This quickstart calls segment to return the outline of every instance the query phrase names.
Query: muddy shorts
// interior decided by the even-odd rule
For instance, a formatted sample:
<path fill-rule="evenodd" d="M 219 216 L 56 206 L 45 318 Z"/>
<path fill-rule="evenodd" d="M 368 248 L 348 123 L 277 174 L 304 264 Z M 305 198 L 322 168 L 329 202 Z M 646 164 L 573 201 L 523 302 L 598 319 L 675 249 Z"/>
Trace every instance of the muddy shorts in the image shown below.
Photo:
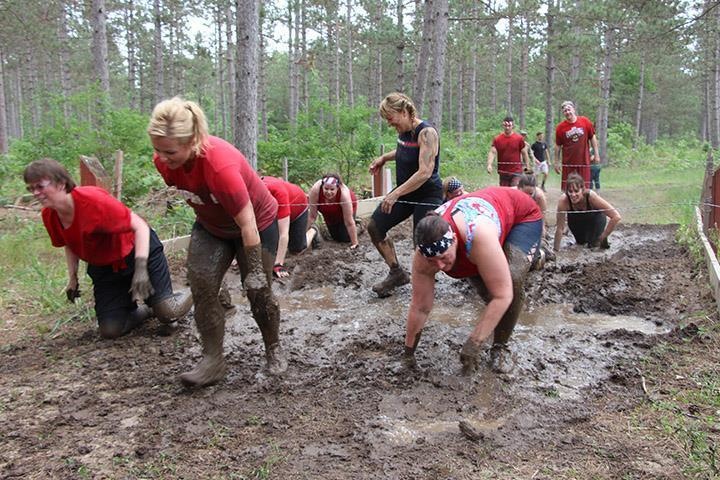
<path fill-rule="evenodd" d="M 428 212 L 433 210 L 442 204 L 442 194 L 440 191 L 438 197 L 426 197 L 421 199 L 417 199 L 408 195 L 401 197 L 393 206 L 390 214 L 383 213 L 380 205 L 376 208 L 371 217 L 371 221 L 374 222 L 378 232 L 381 233 L 383 239 L 385 238 L 388 231 L 392 228 L 408 218 L 411 214 L 413 217 L 413 231 L 418 222 L 424 218 Z"/>
<path fill-rule="evenodd" d="M 519 182 L 520 178 L 522 174 L 521 172 L 517 173 L 499 173 L 499 186 L 517 186 Z"/>
<path fill-rule="evenodd" d="M 547 161 L 543 161 L 541 162 L 536 162 L 536 172 L 534 173 L 548 174 L 549 172 L 549 168 L 548 163 Z"/>
<path fill-rule="evenodd" d="M 87 272 L 92 279 L 95 302 L 95 312 L 99 324 L 109 321 L 123 321 L 137 307 L 129 292 L 134 272 L 135 255 L 133 250 L 124 260 L 127 267 L 114 273 L 112 266 L 102 266 L 88 265 Z M 148 264 L 148 273 L 155 293 L 145 300 L 148 305 L 152 306 L 172 295 L 173 291 L 167 261 L 163 250 L 163 246 L 154 230 L 150 228 L 150 242 Z"/>
<path fill-rule="evenodd" d="M 307 223 L 308 211 L 307 209 L 294 220 L 290 222 L 289 229 L 288 250 L 292 253 L 299 253 L 307 248 L 306 232 L 307 228 Z"/>
<path fill-rule="evenodd" d="M 511 230 L 505 240 L 505 243 L 509 243 L 517 247 L 530 257 L 535 255 L 539 248 L 541 240 L 543 228 L 543 219 L 540 220 L 520 223 L 515 225 Z"/>

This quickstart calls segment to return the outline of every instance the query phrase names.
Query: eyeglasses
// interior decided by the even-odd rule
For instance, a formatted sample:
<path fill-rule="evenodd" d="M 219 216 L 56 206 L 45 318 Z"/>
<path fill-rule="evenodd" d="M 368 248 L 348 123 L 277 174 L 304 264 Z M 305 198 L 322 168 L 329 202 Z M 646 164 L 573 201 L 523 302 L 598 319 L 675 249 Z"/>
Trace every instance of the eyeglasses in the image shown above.
<path fill-rule="evenodd" d="M 51 182 L 48 180 L 44 180 L 44 181 L 34 184 L 29 185 L 26 187 L 27 191 L 31 193 L 35 193 L 37 191 L 41 192 L 50 185 Z"/>

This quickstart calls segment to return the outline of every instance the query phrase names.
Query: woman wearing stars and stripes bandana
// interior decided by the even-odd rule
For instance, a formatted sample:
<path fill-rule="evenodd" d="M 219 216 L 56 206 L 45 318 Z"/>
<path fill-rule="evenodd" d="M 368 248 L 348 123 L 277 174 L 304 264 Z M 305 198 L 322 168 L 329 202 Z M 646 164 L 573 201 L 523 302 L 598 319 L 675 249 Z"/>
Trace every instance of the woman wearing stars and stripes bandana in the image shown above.
<path fill-rule="evenodd" d="M 495 371 L 507 373 L 514 367 L 507 344 L 518 318 L 524 299 L 524 281 L 531 266 L 538 267 L 537 261 L 543 225 L 543 214 L 533 200 L 521 191 L 506 187 L 489 187 L 462 196 L 443 204 L 420 221 L 415 230 L 416 249 L 412 268 L 412 298 L 408 314 L 405 344 L 405 361 L 411 365 L 414 361 L 414 353 L 433 304 L 435 274 L 441 270 L 453 278 L 469 278 L 487 303 L 477 323 L 462 349 L 460 357 L 465 371 L 473 370 L 481 350 L 481 343 L 492 334 L 491 365 Z"/>

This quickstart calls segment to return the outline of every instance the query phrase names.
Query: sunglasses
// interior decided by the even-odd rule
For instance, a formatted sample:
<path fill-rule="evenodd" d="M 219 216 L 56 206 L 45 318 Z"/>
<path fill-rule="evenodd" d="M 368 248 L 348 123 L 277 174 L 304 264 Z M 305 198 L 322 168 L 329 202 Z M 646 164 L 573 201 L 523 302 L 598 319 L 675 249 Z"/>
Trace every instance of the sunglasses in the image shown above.
<path fill-rule="evenodd" d="M 50 185 L 51 182 L 48 180 L 44 180 L 44 181 L 34 184 L 28 185 L 26 188 L 28 192 L 33 193 L 37 192 L 41 192 Z"/>

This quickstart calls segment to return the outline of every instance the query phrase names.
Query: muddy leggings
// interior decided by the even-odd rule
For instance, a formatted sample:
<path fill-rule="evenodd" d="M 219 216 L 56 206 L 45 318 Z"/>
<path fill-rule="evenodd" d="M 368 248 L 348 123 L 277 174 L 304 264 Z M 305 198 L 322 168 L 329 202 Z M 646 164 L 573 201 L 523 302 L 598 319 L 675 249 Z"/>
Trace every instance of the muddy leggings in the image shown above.
<path fill-rule="evenodd" d="M 238 262 L 243 283 L 247 277 L 250 267 L 242 239 L 224 239 L 213 235 L 197 222 L 193 225 L 187 261 L 188 277 L 195 304 L 195 319 L 199 332 L 211 331 L 224 325 L 224 310 L 218 298 L 218 294 L 222 280 L 235 257 Z M 266 346 L 278 343 L 279 317 L 279 305 L 270 288 L 272 265 L 276 254 L 278 235 L 277 221 L 260 233 L 262 248 L 262 261 L 267 280 L 267 288 L 262 289 L 248 290 L 248 298 L 254 318 L 260 329 Z"/>

